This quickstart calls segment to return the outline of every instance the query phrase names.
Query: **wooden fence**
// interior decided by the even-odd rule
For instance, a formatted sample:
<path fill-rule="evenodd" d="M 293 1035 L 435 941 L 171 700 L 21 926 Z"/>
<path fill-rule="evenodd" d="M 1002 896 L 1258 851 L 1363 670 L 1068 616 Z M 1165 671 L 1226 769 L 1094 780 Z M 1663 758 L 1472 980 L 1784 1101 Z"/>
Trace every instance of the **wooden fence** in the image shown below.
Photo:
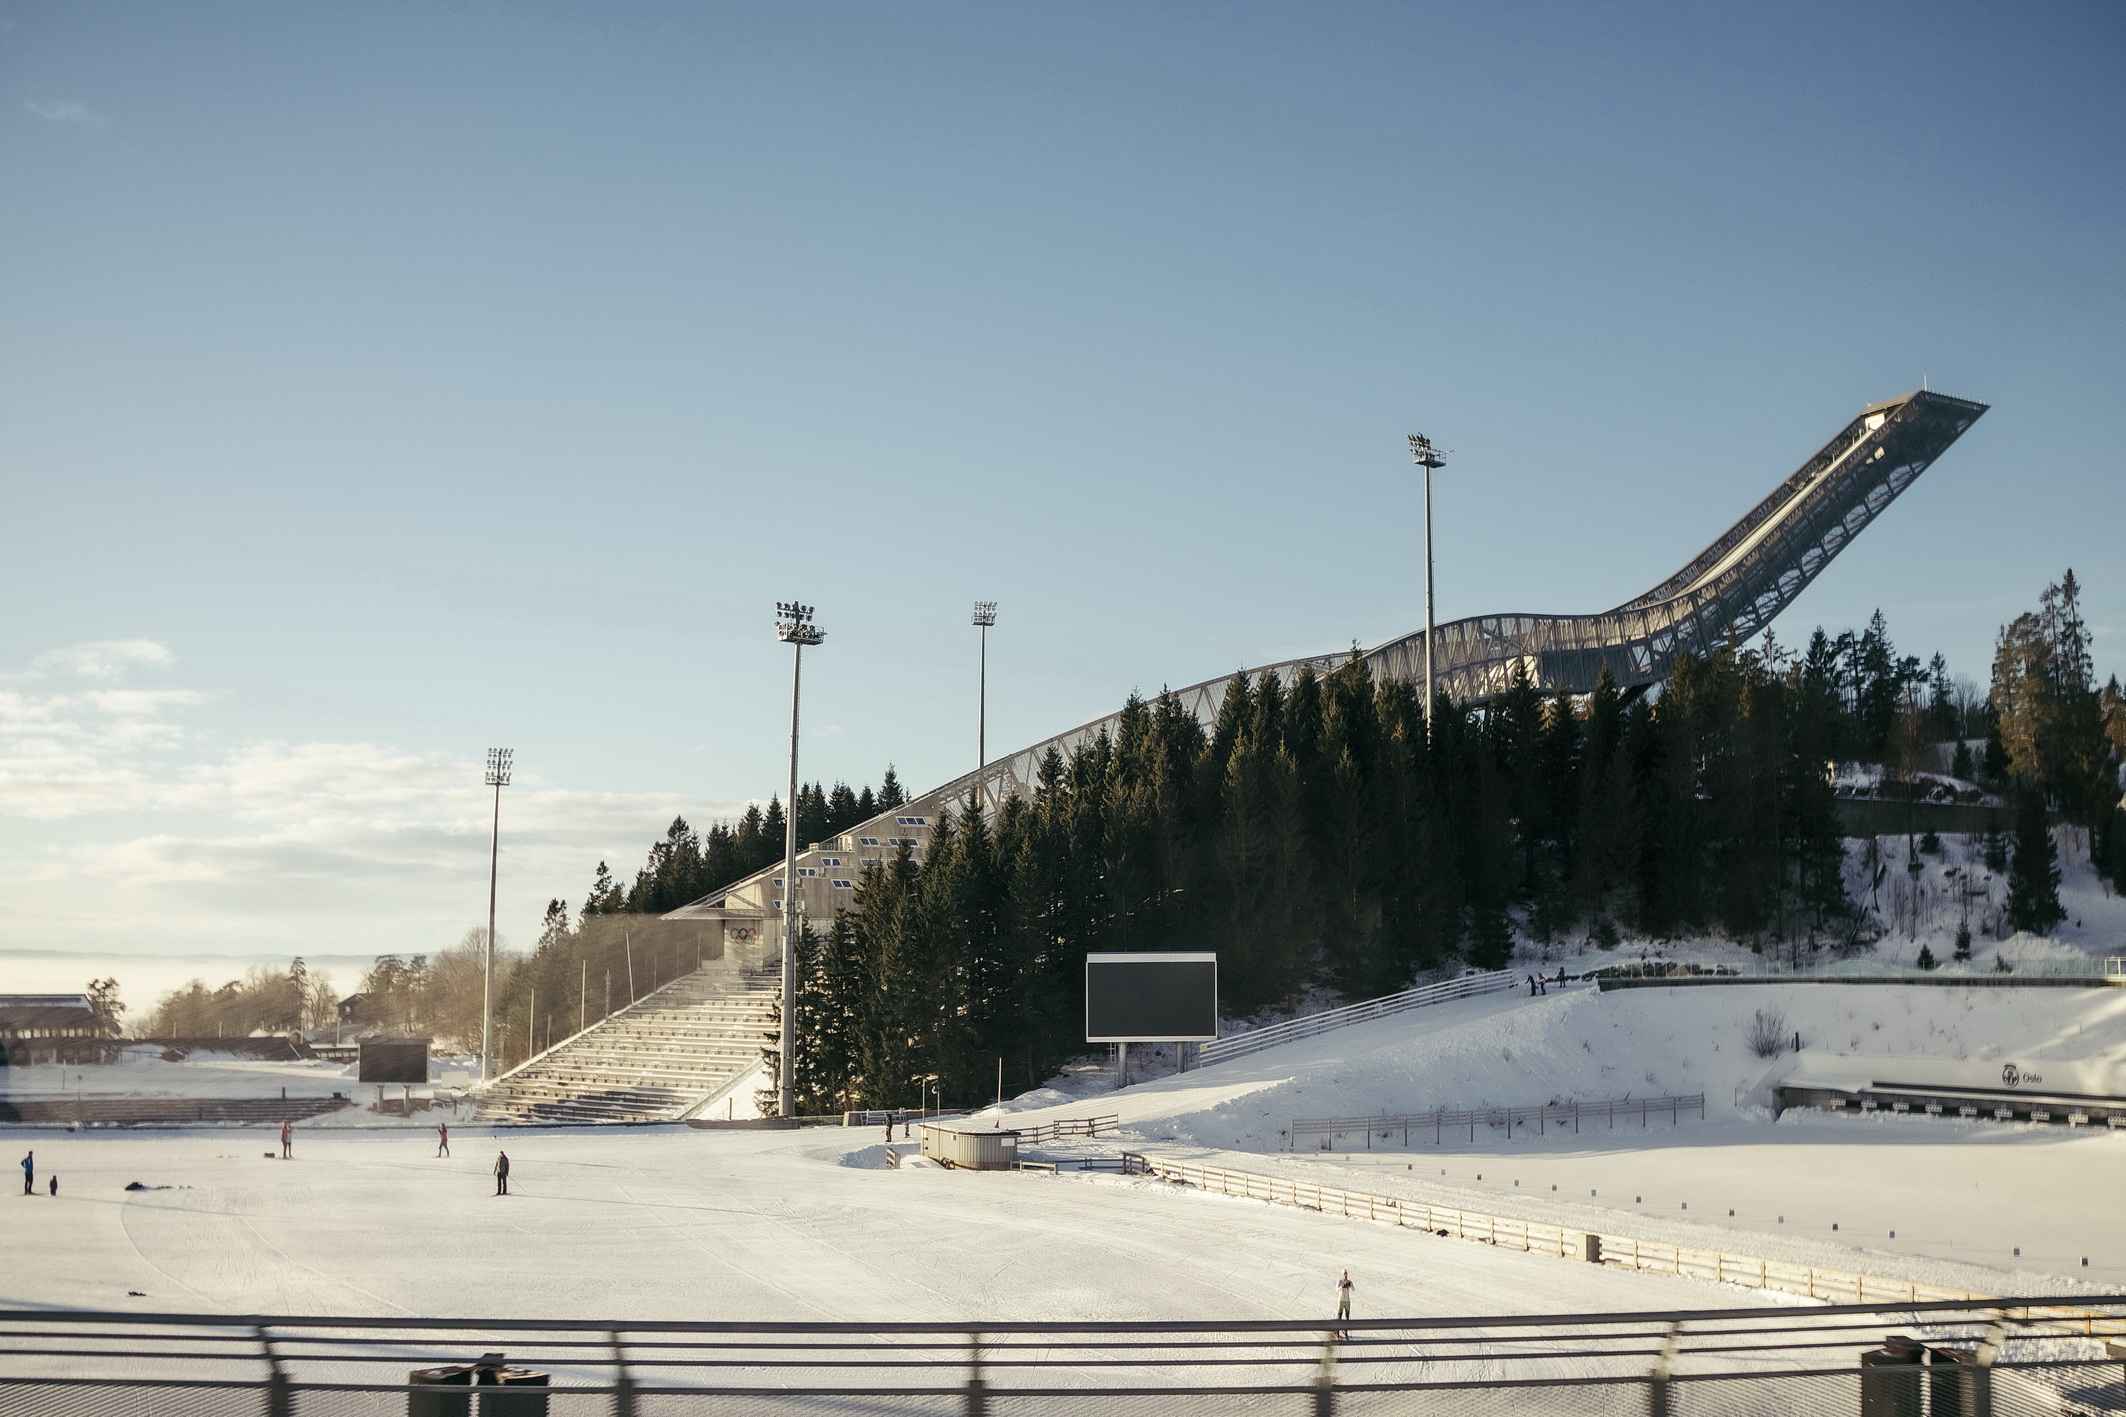
<path fill-rule="evenodd" d="M 1038 1144 L 1065 1136 L 1098 1137 L 1101 1127 L 1113 1131 L 1119 1121 L 1119 1113 L 1087 1118 L 1063 1119 L 1028 1127 L 1013 1128 L 1018 1132 L 1021 1144 Z"/>
<path fill-rule="evenodd" d="M 1325 1213 L 1419 1229 L 1444 1237 L 1459 1238 L 1533 1253 L 1601 1263 L 1612 1268 L 1675 1275 L 1842 1304 L 1988 1301 L 1997 1296 L 1741 1254 L 1643 1240 L 1335 1188 L 1309 1182 L 1124 1153 L 1125 1167 L 1133 1174 L 1151 1175 L 1211 1192 L 1301 1207 Z M 2058 1306 L 2015 1310 L 2016 1314 L 2064 1332 L 2091 1335 L 2126 1335 L 2126 1319 Z"/>

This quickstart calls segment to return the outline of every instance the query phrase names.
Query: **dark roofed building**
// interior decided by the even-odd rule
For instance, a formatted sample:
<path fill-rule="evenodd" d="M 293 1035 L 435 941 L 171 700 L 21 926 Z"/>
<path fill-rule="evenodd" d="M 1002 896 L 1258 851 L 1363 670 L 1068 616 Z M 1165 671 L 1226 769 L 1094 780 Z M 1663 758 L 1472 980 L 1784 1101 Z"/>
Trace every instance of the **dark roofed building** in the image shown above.
<path fill-rule="evenodd" d="M 101 1061 L 105 1051 L 104 1033 L 92 1002 L 86 994 L 0 994 L 0 1061 L 11 1066 L 48 1062 L 80 1063 Z"/>

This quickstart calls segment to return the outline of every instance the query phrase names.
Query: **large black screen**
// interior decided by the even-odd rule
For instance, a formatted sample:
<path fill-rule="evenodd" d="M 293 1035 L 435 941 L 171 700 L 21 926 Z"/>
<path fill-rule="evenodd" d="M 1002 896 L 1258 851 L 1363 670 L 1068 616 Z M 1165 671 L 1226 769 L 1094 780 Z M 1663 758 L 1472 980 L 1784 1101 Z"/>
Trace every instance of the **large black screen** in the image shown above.
<path fill-rule="evenodd" d="M 1086 956 L 1086 1041 L 1091 1042 L 1142 1042 L 1209 1041 L 1217 1037 L 1217 966 L 1215 953 L 1088 954 Z"/>

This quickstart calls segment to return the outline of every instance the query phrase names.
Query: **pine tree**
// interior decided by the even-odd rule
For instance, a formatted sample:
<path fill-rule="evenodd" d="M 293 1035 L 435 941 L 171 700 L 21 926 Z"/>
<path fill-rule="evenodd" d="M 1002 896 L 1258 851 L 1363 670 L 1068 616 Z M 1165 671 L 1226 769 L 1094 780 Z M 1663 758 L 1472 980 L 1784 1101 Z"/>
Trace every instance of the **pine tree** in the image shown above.
<path fill-rule="evenodd" d="M 115 977 L 89 981 L 84 991 L 90 1001 L 98 1034 L 105 1039 L 117 1039 L 123 1032 L 122 1016 L 128 1009 L 120 997 L 120 986 Z"/>
<path fill-rule="evenodd" d="M 545 912 L 538 944 L 539 950 L 550 950 L 564 947 L 570 935 L 569 916 L 565 899 L 554 898 L 550 900 Z"/>
<path fill-rule="evenodd" d="M 889 763 L 884 773 L 877 799 L 877 810 L 882 813 L 892 810 L 904 804 L 908 799 L 892 765 Z"/>
<path fill-rule="evenodd" d="M 612 877 L 607 862 L 599 861 L 593 883 L 586 896 L 581 911 L 582 918 L 600 915 L 622 913 L 625 905 L 623 893 Z"/>
<path fill-rule="evenodd" d="M 2009 866 L 2007 916 L 2013 929 L 2043 935 L 2066 918 L 2058 893 L 2061 875 L 2054 843 L 2041 797 L 2033 790 L 2026 790 L 2019 794 L 2016 806 L 2013 855 Z"/>
<path fill-rule="evenodd" d="M 1980 846 L 1983 863 L 1987 869 L 1995 874 L 2004 874 L 2009 868 L 2009 847 L 2008 834 L 2000 827 L 1997 814 L 1988 812 L 1987 825 L 1981 834 Z"/>
<path fill-rule="evenodd" d="M 836 782 L 827 799 L 824 836 L 833 836 L 847 831 L 872 814 L 861 810 L 857 794 L 844 782 Z"/>

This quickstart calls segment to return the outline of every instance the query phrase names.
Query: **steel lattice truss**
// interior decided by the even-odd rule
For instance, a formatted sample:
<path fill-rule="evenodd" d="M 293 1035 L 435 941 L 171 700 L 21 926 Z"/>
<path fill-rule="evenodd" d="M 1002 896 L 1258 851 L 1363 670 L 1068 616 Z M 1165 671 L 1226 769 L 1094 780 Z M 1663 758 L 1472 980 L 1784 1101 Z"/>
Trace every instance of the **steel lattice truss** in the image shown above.
<path fill-rule="evenodd" d="M 1581 693 L 1593 690 L 1605 665 L 1620 689 L 1649 686 L 1666 678 L 1680 654 L 1699 655 L 1742 643 L 1764 629 L 1855 537 L 1986 411 L 1986 405 L 1923 391 L 1868 407 L 1758 505 L 1683 568 L 1644 594 L 1606 613 L 1587 615 L 1508 614 L 1468 618 L 1435 627 L 1437 690 L 1457 705 L 1483 703 L 1508 689 L 1520 669 L 1539 691 Z M 989 813 L 1011 796 L 1032 794 L 1045 756 L 1053 749 L 1063 756 L 1119 726 L 1119 712 L 1019 750 L 849 831 L 891 830 L 896 817 L 937 815 L 974 799 Z M 1421 629 L 1361 654 L 1377 679 L 1422 680 L 1425 636 Z M 1171 692 L 1181 707 L 1206 724 L 1213 723 L 1237 673 Z M 1251 676 L 1274 675 L 1288 687 L 1305 668 L 1323 675 L 1352 656 L 1345 651 L 1266 665 Z M 725 896 L 780 876 L 779 864 L 673 914 L 719 911 Z"/>

